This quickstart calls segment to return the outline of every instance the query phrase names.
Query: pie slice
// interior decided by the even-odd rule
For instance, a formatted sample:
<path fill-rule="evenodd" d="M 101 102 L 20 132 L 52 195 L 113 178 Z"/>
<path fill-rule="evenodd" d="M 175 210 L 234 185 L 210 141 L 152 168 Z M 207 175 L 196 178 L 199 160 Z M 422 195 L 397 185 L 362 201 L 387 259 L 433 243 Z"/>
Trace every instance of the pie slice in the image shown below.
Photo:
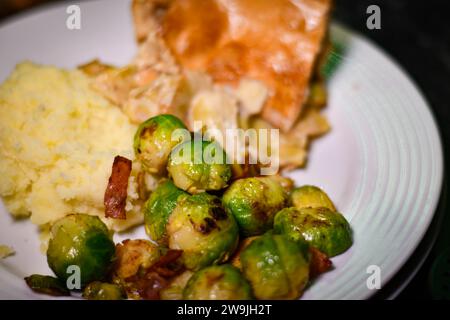
<path fill-rule="evenodd" d="M 290 130 L 296 121 L 308 96 L 310 80 L 314 71 L 316 62 L 327 34 L 330 10 L 333 0 L 145 0 L 135 0 L 133 4 L 134 17 L 138 41 L 145 41 L 146 28 L 155 28 L 166 43 L 176 60 L 183 68 L 210 73 L 215 82 L 235 86 L 244 78 L 259 80 L 269 89 L 268 97 L 261 114 L 262 118 L 274 126 L 286 131 Z"/>

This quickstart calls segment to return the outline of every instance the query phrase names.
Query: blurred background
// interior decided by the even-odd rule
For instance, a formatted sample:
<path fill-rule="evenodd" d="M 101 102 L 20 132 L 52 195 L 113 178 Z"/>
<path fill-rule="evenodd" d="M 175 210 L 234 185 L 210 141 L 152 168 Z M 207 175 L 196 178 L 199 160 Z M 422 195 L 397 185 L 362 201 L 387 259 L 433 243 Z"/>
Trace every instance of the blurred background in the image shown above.
<path fill-rule="evenodd" d="M 334 19 L 365 35 L 387 51 L 414 79 L 428 100 L 439 126 L 444 147 L 446 170 L 440 204 L 431 227 L 413 256 L 397 275 L 381 290 L 375 295 L 373 299 L 385 299 L 395 297 L 399 299 L 450 299 L 450 215 L 447 203 L 448 194 L 447 183 L 449 176 L 450 108 L 450 20 L 447 15 L 450 8 L 450 1 L 442 0 L 412 1 L 404 0 L 386 0 L 382 1 L 370 0 L 335 0 Z M 0 24 L 6 19 L 40 5 L 63 1 L 61 0 L 0 0 Z M 368 15 L 366 11 L 369 5 L 378 5 L 381 10 L 381 29 L 369 30 L 366 25 Z M 77 3 L 69 0 L 66 3 Z"/>

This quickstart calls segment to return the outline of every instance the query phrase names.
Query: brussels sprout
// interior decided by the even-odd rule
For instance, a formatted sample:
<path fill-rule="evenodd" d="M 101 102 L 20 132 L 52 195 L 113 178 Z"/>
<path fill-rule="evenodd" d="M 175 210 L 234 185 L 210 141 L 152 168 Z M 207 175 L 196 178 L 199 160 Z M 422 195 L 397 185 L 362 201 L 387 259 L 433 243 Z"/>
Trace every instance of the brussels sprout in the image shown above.
<path fill-rule="evenodd" d="M 309 259 L 307 253 L 295 242 L 284 235 L 274 235 L 269 232 L 262 236 L 252 241 L 242 252 L 240 257 L 243 273 L 251 284 L 255 297 L 259 299 L 295 299 L 300 297 L 309 279 Z"/>
<path fill-rule="evenodd" d="M 148 235 L 155 241 L 161 244 L 165 244 L 167 240 L 166 237 L 166 225 L 170 215 L 176 206 L 178 201 L 184 195 L 188 194 L 175 186 L 172 181 L 168 180 L 160 184 L 150 196 L 144 207 L 144 212 L 145 228 Z"/>
<path fill-rule="evenodd" d="M 51 230 L 52 237 L 49 242 L 47 253 L 47 260 L 50 267 L 60 280 L 66 282 L 71 273 L 68 273 L 68 267 L 73 265 L 80 267 L 81 285 L 83 286 L 95 280 L 100 280 L 104 278 L 107 273 L 113 259 L 115 251 L 115 246 L 110 234 L 106 226 L 98 217 L 85 214 L 73 214 L 62 218 L 55 222 Z"/>
<path fill-rule="evenodd" d="M 180 200 L 170 216 L 167 226 L 167 231 L 169 239 L 169 248 L 174 249 L 183 250 L 182 259 L 186 267 L 191 270 L 197 270 L 209 265 L 224 262 L 229 258 L 237 246 L 238 240 L 238 227 L 233 217 L 224 210 L 218 197 L 210 195 L 206 193 L 202 193 L 184 198 Z"/>
<path fill-rule="evenodd" d="M 292 239 L 297 241 L 303 239 L 311 245 L 327 255 L 327 256 L 332 257 L 344 252 L 352 245 L 351 227 L 342 214 L 334 212 L 327 208 L 305 208 L 299 209 L 292 207 L 286 208 L 277 213 L 275 217 L 274 228 L 274 232 L 285 234 Z"/>
<path fill-rule="evenodd" d="M 213 266 L 207 267 L 195 273 L 188 282 L 183 292 L 183 298 L 189 300 L 247 300 L 252 299 L 251 287 L 246 279 L 242 275 L 238 269 L 228 264 Z"/>
<path fill-rule="evenodd" d="M 322 207 L 328 208 L 332 211 L 337 211 L 333 203 L 325 192 L 318 187 L 309 185 L 306 185 L 301 187 L 296 188 L 291 192 L 289 200 L 291 205 L 299 209 L 307 207 L 315 208 Z"/>
<path fill-rule="evenodd" d="M 31 276 L 24 278 L 29 288 L 36 292 L 50 295 L 55 296 L 70 296 L 70 292 L 65 286 L 59 279 L 54 277 L 35 274 L 31 275 Z"/>
<path fill-rule="evenodd" d="M 252 177 L 235 181 L 225 192 L 223 196 L 223 204 L 227 211 L 233 214 L 240 228 L 241 232 L 244 236 L 250 236 L 259 235 L 272 228 L 274 215 L 285 206 L 287 199 L 287 194 L 276 178 L 269 177 Z"/>
<path fill-rule="evenodd" d="M 188 130 L 181 120 L 174 116 L 167 114 L 163 114 L 151 118 L 141 124 L 138 129 L 134 137 L 134 149 L 136 157 L 140 160 L 144 169 L 150 173 L 163 175 L 165 171 L 169 155 L 173 147 L 174 147 L 183 140 L 183 136 L 171 137 L 175 130 L 180 129 Z"/>
<path fill-rule="evenodd" d="M 96 281 L 87 285 L 83 291 L 82 297 L 89 300 L 119 300 L 126 299 L 126 294 L 124 290 L 118 285 Z"/>
<path fill-rule="evenodd" d="M 216 142 L 208 141 L 203 141 L 199 139 L 193 139 L 177 146 L 173 150 L 169 158 L 168 169 L 169 173 L 177 187 L 187 191 L 192 194 L 206 191 L 219 190 L 225 188 L 232 175 L 231 167 L 227 162 L 227 156 L 225 152 Z"/>

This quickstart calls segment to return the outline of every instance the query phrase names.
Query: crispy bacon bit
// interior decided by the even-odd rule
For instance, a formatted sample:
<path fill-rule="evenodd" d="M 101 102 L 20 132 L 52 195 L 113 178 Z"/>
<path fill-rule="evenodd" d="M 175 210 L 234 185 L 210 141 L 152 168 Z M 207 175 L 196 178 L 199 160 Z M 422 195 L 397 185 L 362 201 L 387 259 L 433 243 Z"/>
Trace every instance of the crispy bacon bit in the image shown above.
<path fill-rule="evenodd" d="M 168 250 L 166 254 L 160 257 L 160 259 L 148 269 L 143 278 L 141 278 L 137 281 L 138 293 L 141 298 L 148 300 L 156 300 L 160 299 L 160 291 L 168 286 L 171 278 L 179 274 L 184 271 L 183 266 L 176 262 L 182 253 L 182 250 Z"/>
<path fill-rule="evenodd" d="M 326 272 L 332 267 L 332 263 L 328 256 L 317 249 L 312 247 L 310 247 L 311 258 L 310 269 L 310 274 L 311 278 L 315 278 L 321 274 Z"/>
<path fill-rule="evenodd" d="M 125 208 L 127 195 L 128 181 L 132 168 L 132 162 L 128 159 L 120 156 L 116 156 L 113 163 L 111 176 L 110 176 L 107 188 L 106 189 L 104 199 L 105 211 L 105 215 L 107 218 L 122 219 L 126 219 L 126 215 Z"/>
<path fill-rule="evenodd" d="M 132 276 L 124 279 L 124 285 L 130 297 L 139 298 L 147 300 L 156 300 L 160 299 L 160 291 L 168 286 L 172 278 L 180 274 L 184 271 L 184 267 L 178 260 L 182 254 L 182 250 L 168 250 L 165 255 L 161 256 L 158 261 L 148 268 L 144 270 L 141 270 Z"/>
<path fill-rule="evenodd" d="M 160 257 L 160 258 L 150 269 L 148 273 L 156 272 L 159 275 L 163 277 L 168 278 L 178 275 L 182 269 L 182 265 L 176 262 L 182 254 L 182 250 L 169 250 L 165 255 Z"/>
<path fill-rule="evenodd" d="M 147 275 L 146 284 L 143 288 L 144 289 L 140 294 L 143 299 L 150 300 L 159 300 L 160 298 L 160 291 L 168 286 L 169 282 L 169 281 L 155 272 L 153 272 Z"/>
<path fill-rule="evenodd" d="M 155 272 L 149 272 L 143 277 L 135 276 L 131 278 L 127 279 L 127 290 L 131 292 L 132 295 L 142 299 L 149 300 L 160 300 L 159 292 L 163 289 L 168 285 L 169 281 Z"/>

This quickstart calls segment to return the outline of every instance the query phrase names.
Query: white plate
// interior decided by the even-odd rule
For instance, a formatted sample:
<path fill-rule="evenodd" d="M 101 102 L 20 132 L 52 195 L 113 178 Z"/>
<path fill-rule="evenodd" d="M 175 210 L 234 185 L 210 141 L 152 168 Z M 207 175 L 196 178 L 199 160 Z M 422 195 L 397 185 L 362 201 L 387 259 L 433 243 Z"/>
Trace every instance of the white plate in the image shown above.
<path fill-rule="evenodd" d="M 348 252 L 332 260 L 336 269 L 320 277 L 305 293 L 304 299 L 365 299 L 375 293 L 365 285 L 368 278 L 367 268 L 373 264 L 381 269 L 381 285 L 385 284 L 400 268 L 418 245 L 433 216 L 440 192 L 443 172 L 442 151 L 437 129 L 426 102 L 419 91 L 404 72 L 385 54 L 365 39 L 335 24 L 332 29 L 332 38 L 346 46 L 340 65 L 329 83 L 330 99 L 326 112 L 333 128 L 332 132 L 313 144 L 307 168 L 291 173 L 298 184 L 315 184 L 324 188 L 349 220 L 354 232 L 354 245 Z M 18 17 L 0 27 L 0 81 L 4 80 L 18 62 L 25 60 L 71 68 L 96 57 L 113 64 L 124 64 L 132 58 L 135 48 L 128 0 L 105 1 L 81 2 L 82 29 L 71 31 L 66 28 L 66 6 L 59 5 Z M 17 254 L 0 262 L 0 298 L 48 298 L 41 295 L 35 295 L 24 284 L 23 277 L 33 273 L 49 273 L 45 257 L 40 253 L 37 228 L 27 221 L 14 221 L 0 203 L 0 244 L 9 244 L 17 250 Z M 145 237 L 143 230 L 139 229 L 133 234 L 120 237 Z"/>

